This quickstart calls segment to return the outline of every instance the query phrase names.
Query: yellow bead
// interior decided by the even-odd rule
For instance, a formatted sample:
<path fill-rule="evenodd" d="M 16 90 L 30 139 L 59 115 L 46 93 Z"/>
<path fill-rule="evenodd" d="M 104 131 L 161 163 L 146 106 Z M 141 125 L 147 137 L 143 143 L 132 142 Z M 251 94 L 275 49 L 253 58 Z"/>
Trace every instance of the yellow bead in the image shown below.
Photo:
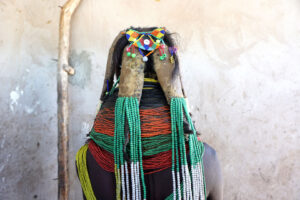
<path fill-rule="evenodd" d="M 175 63 L 174 57 L 172 55 L 170 58 L 170 61 L 172 64 Z"/>

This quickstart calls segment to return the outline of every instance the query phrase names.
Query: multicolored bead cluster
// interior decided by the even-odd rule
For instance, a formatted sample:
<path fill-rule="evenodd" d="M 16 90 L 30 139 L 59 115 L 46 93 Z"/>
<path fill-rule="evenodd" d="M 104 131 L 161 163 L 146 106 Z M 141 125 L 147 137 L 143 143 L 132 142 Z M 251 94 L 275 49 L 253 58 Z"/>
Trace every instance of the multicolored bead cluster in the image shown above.
<path fill-rule="evenodd" d="M 143 57 L 143 61 L 146 62 L 148 61 L 148 56 L 152 54 L 156 49 L 159 49 L 160 56 L 160 60 L 164 60 L 167 56 L 165 52 L 165 48 L 166 46 L 164 42 L 163 38 L 165 34 L 165 29 L 163 28 L 159 28 L 149 32 L 139 32 L 135 30 L 131 29 L 125 32 L 127 40 L 131 43 L 130 44 L 128 48 L 126 48 L 127 54 L 127 56 L 131 56 L 133 58 L 137 57 L 136 56 L 135 51 L 135 47 L 138 48 L 138 49 L 140 53 Z M 174 59 L 173 54 L 176 52 L 177 48 L 173 47 L 171 47 L 172 52 L 170 51 L 172 57 L 170 61 L 173 63 Z M 145 56 L 142 50 L 149 51 Z M 176 49 L 175 51 L 172 49 Z"/>

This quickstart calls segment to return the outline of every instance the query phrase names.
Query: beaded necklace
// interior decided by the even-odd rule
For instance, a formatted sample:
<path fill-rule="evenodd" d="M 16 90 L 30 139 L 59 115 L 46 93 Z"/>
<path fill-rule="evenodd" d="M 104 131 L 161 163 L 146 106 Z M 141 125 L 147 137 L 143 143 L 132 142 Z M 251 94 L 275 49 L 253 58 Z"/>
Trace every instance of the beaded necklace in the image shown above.
<path fill-rule="evenodd" d="M 140 199 L 141 195 L 146 200 L 146 192 L 144 177 L 144 172 L 142 160 L 143 153 L 141 149 L 142 143 L 140 127 L 138 110 L 136 98 L 122 98 L 118 97 L 116 104 L 115 129 L 115 134 L 113 139 L 114 145 L 113 149 L 109 148 L 111 142 L 106 141 L 108 135 L 96 133 L 92 130 L 90 137 L 102 147 L 110 150 L 107 151 L 113 151 L 114 157 L 114 170 L 116 178 L 116 189 L 117 199 Z M 172 171 L 173 193 L 165 199 L 197 199 L 204 200 L 206 196 L 205 184 L 202 158 L 204 153 L 204 148 L 203 143 L 198 141 L 195 129 L 187 109 L 186 103 L 184 98 L 172 98 L 170 107 L 171 111 L 172 141 L 171 140 L 172 162 Z M 76 157 L 77 166 L 84 193 L 88 199 L 94 199 L 94 195 L 90 183 L 86 167 L 86 153 L 88 146 L 86 145 L 79 150 Z M 130 140 L 130 173 L 128 163 L 124 158 L 123 146 L 125 141 L 124 134 L 125 128 L 125 114 L 132 126 L 129 125 L 131 139 Z M 193 133 L 188 136 L 191 169 L 189 170 L 186 154 L 186 150 L 183 126 L 183 114 L 187 117 L 188 122 Z M 94 148 L 98 148 L 92 143 L 89 144 L 90 149 L 92 153 Z M 102 144 L 103 141 L 108 142 L 108 147 Z M 132 114 L 126 114 L 132 109 Z M 133 192 L 130 194 L 130 185 Z M 141 185 L 143 189 L 143 196 L 141 189 Z M 99 148 L 94 151 L 100 151 Z M 99 137 L 102 139 L 94 139 Z"/>

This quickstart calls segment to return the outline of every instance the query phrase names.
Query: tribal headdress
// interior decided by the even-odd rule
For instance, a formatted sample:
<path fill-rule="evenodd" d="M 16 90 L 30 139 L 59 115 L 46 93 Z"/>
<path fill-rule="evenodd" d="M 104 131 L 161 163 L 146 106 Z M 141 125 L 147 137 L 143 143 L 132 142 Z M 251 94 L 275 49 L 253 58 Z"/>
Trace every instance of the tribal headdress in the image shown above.
<path fill-rule="evenodd" d="M 138 30 L 132 28 L 121 32 L 115 39 L 109 52 L 103 90 L 101 96 L 103 103 L 96 118 L 93 128 L 90 133 L 91 142 L 81 148 L 77 154 L 76 161 L 82 188 L 87 199 L 96 199 L 94 195 L 86 168 L 86 152 L 88 148 L 94 156 L 102 154 L 98 164 L 104 169 L 115 173 L 116 181 L 116 199 L 143 199 L 147 198 L 144 174 L 156 172 L 168 168 L 172 168 L 172 175 L 173 193 L 166 199 L 184 199 L 205 200 L 206 196 L 202 157 L 204 152 L 204 144 L 199 140 L 187 107 L 180 76 L 178 60 L 175 48 L 169 33 L 163 28 L 144 29 Z M 149 65 L 155 75 L 154 79 L 144 78 Z M 148 108 L 146 94 L 151 95 L 151 103 L 155 106 Z M 155 99 L 155 91 L 163 95 Z M 147 90 L 154 87 L 159 86 L 157 90 Z M 163 102 L 161 107 L 157 107 L 158 102 Z M 117 82 L 113 81 L 116 74 Z"/>

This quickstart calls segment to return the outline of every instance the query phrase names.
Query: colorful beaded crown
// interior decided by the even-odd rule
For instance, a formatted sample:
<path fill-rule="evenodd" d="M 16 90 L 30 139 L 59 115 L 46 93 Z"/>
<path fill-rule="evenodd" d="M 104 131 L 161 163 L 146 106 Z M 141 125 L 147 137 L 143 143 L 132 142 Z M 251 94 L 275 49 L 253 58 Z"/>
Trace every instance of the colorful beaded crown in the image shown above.
<path fill-rule="evenodd" d="M 152 31 L 146 32 L 141 32 L 131 29 L 127 30 L 125 33 L 127 39 L 130 44 L 129 46 L 126 50 L 127 52 L 127 56 L 132 56 L 130 57 L 134 58 L 136 57 L 133 46 L 137 48 L 142 56 L 143 56 L 143 61 L 146 62 L 148 61 L 148 56 L 153 53 L 156 49 L 159 49 L 161 55 L 160 59 L 163 60 L 167 57 L 164 51 L 165 47 L 165 44 L 163 39 L 165 35 L 166 31 L 165 28 L 157 28 Z M 145 56 L 142 50 L 149 51 Z M 172 63 L 174 61 L 173 54 L 172 52 L 172 56 L 171 61 Z"/>
<path fill-rule="evenodd" d="M 140 32 L 130 29 L 126 32 L 126 37 L 130 43 L 139 48 L 145 50 L 150 51 L 155 50 L 155 49 L 160 47 L 161 43 L 162 41 L 163 43 L 163 38 L 165 34 L 165 30 L 163 28 L 159 28 L 157 29 L 156 29 L 151 32 Z"/>

